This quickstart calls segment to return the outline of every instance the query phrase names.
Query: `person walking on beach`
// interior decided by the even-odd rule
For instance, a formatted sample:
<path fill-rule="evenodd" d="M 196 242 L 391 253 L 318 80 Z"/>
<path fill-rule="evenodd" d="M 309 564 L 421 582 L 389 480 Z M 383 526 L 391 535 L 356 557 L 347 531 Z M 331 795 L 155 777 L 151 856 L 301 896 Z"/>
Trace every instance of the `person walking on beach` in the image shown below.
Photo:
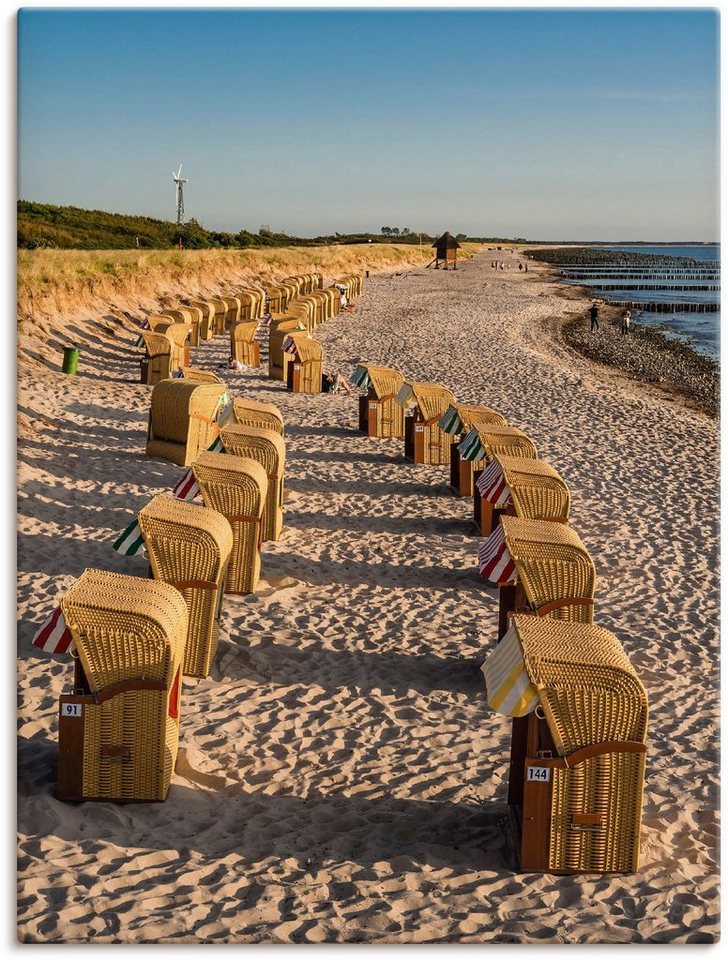
<path fill-rule="evenodd" d="M 590 319 L 590 332 L 594 332 L 594 331 L 599 329 L 599 308 L 597 305 L 596 301 L 594 301 L 588 312 Z"/>
<path fill-rule="evenodd" d="M 631 324 L 631 311 L 627 310 L 623 311 L 621 318 L 620 330 L 622 335 L 627 335 L 629 332 Z"/>

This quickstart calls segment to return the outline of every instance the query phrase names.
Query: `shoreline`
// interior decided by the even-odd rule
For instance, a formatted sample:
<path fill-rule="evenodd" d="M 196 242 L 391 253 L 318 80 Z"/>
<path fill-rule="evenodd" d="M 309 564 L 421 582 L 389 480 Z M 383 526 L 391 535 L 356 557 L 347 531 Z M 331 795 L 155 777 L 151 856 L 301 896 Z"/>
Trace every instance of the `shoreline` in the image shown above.
<path fill-rule="evenodd" d="M 680 401 L 689 409 L 699 411 L 713 418 L 718 418 L 720 405 L 720 362 L 700 354 L 689 345 L 665 334 L 659 327 L 633 320 L 631 333 L 625 337 L 619 333 L 619 324 L 622 308 L 600 301 L 600 328 L 598 334 L 590 334 L 586 311 L 595 298 L 589 286 L 563 283 L 552 265 L 540 261 L 559 295 L 579 301 L 584 309 L 557 318 L 558 335 L 563 343 L 596 366 L 621 373 L 631 382 L 648 390 L 656 390 L 664 396 Z"/>

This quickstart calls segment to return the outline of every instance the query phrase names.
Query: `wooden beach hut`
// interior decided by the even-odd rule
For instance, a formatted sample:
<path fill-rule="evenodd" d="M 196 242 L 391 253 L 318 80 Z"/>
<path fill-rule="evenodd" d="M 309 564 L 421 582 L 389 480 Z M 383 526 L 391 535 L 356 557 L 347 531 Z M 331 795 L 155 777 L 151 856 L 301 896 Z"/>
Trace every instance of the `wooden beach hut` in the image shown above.
<path fill-rule="evenodd" d="M 278 431 L 235 423 L 221 429 L 221 440 L 226 452 L 237 457 L 247 457 L 256 461 L 265 469 L 268 483 L 262 525 L 262 541 L 276 541 L 280 536 L 283 524 L 283 509 L 285 462 L 285 442 Z"/>
<path fill-rule="evenodd" d="M 450 459 L 451 437 L 440 428 L 439 423 L 446 409 L 457 401 L 451 391 L 441 385 L 433 383 L 405 382 L 401 387 L 394 402 L 410 413 L 405 416 L 404 452 L 406 457 L 417 464 L 442 465 L 449 465 Z"/>
<path fill-rule="evenodd" d="M 164 494 L 155 497 L 139 512 L 138 521 L 154 579 L 173 585 L 182 595 L 188 610 L 188 625 L 182 671 L 183 675 L 203 678 L 208 676 L 219 639 L 219 621 L 227 567 L 233 544 L 232 530 L 227 520 L 217 511 Z"/>
<path fill-rule="evenodd" d="M 188 622 L 187 606 L 179 591 L 166 583 L 88 568 L 75 583 L 60 603 L 61 613 L 75 646 L 73 692 L 61 695 L 59 704 L 57 796 L 68 801 L 103 800 L 121 802 L 165 800 L 178 752 L 181 674 Z"/>
<path fill-rule="evenodd" d="M 185 378 L 162 380 L 153 389 L 151 398 L 146 447 L 146 456 L 162 458 L 182 466 L 190 465 L 200 452 L 208 449 L 219 433 L 217 418 L 226 389 L 225 383 L 201 383 Z"/>
<path fill-rule="evenodd" d="M 359 429 L 370 437 L 381 438 L 404 438 L 404 408 L 394 401 L 404 382 L 402 374 L 392 368 L 371 364 L 362 364 L 357 366 L 350 380 L 358 389 L 367 391 L 359 397 Z"/>
<path fill-rule="evenodd" d="M 317 394 L 322 392 L 323 364 L 323 349 L 321 343 L 307 336 L 290 333 L 282 344 L 283 353 L 289 356 L 286 373 L 286 380 L 287 388 L 293 392 Z"/>
<path fill-rule="evenodd" d="M 201 492 L 204 504 L 224 516 L 232 527 L 233 543 L 226 579 L 225 594 L 250 594 L 256 589 L 260 573 L 260 548 L 262 541 L 262 519 L 267 493 L 267 479 L 265 470 L 257 461 L 232 455 L 205 451 L 192 463 L 192 470 Z"/>
<path fill-rule="evenodd" d="M 455 237 L 452 236 L 448 230 L 442 236 L 435 241 L 432 245 L 436 252 L 434 260 L 428 266 L 434 263 L 435 269 L 439 269 L 441 264 L 445 270 L 449 267 L 455 271 L 457 268 L 457 250 L 460 249 L 460 244 Z"/>
<path fill-rule="evenodd" d="M 285 432 L 283 417 L 280 410 L 277 406 L 245 397 L 238 396 L 233 399 L 233 413 L 235 422 L 243 426 L 250 426 L 273 431 L 283 437 Z"/>
<path fill-rule="evenodd" d="M 507 426 L 506 418 L 493 409 L 484 405 L 464 404 L 457 403 L 450 406 L 443 416 L 440 422 L 441 429 L 452 437 L 459 437 L 462 441 L 475 424 L 488 424 L 496 426 Z M 455 494 L 461 496 L 471 496 L 473 492 L 473 478 L 475 467 L 475 462 L 461 459 L 457 443 L 452 443 L 450 465 L 450 486 Z"/>
<path fill-rule="evenodd" d="M 638 870 L 645 765 L 648 706 L 645 689 L 617 638 L 606 629 L 590 624 L 561 622 L 515 614 L 507 632 L 483 665 L 489 706 L 513 720 L 509 773 L 508 803 L 522 870 L 561 874 L 631 872 Z"/>

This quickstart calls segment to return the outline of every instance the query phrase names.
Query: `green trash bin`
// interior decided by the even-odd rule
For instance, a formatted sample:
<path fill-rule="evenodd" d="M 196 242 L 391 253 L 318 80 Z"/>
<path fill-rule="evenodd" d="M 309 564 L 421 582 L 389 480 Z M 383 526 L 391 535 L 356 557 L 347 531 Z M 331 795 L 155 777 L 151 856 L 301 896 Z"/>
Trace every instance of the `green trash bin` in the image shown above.
<path fill-rule="evenodd" d="M 77 373 L 79 358 L 79 352 L 78 348 L 72 347 L 66 347 L 64 350 L 64 354 L 62 368 L 62 372 L 67 374 L 74 375 Z"/>

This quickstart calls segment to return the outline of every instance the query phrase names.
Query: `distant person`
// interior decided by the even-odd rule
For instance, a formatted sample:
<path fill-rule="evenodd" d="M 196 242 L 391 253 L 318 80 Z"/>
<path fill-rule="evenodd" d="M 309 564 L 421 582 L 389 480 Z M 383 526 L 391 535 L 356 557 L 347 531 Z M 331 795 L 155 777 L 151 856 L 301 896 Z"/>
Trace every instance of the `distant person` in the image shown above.
<path fill-rule="evenodd" d="M 599 308 L 595 300 L 588 310 L 588 314 L 590 319 L 590 332 L 593 332 L 599 329 Z"/>
<path fill-rule="evenodd" d="M 620 328 L 622 335 L 628 335 L 630 330 L 631 324 L 631 311 L 627 309 L 622 313 L 621 320 Z"/>
<path fill-rule="evenodd" d="M 244 368 L 243 364 L 231 355 L 230 354 L 227 364 L 227 369 L 237 372 L 242 372 Z"/>
<path fill-rule="evenodd" d="M 523 268 L 523 264 L 519 261 L 518 267 L 519 271 L 520 272 L 521 272 Z"/>
<path fill-rule="evenodd" d="M 528 271 L 528 264 L 525 264 L 524 267 L 525 272 L 527 273 Z"/>

